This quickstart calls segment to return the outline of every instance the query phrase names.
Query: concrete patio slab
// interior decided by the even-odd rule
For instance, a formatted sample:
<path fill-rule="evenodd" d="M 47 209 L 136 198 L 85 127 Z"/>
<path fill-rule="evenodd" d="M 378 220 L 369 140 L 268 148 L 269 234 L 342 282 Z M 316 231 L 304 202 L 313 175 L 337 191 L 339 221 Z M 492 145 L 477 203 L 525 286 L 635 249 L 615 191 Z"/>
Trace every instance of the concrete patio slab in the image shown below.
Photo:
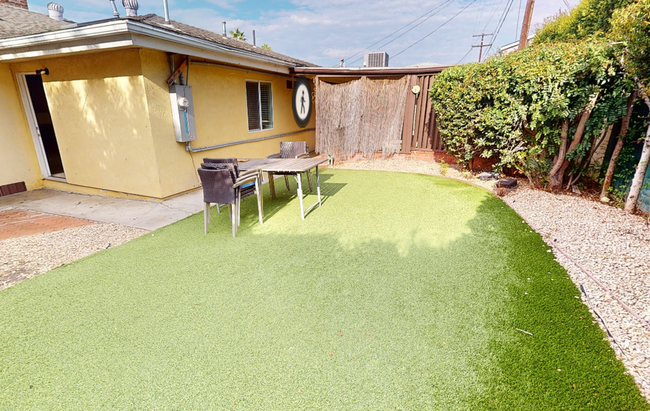
<path fill-rule="evenodd" d="M 72 193 L 49 189 L 40 189 L 31 191 L 0 197 L 0 211 L 15 209 L 21 209 L 106 223 L 111 223 L 149 230 L 154 230 L 180 220 L 203 210 L 202 191 L 197 190 L 162 202 L 119 198 L 112 198 L 90 195 Z"/>

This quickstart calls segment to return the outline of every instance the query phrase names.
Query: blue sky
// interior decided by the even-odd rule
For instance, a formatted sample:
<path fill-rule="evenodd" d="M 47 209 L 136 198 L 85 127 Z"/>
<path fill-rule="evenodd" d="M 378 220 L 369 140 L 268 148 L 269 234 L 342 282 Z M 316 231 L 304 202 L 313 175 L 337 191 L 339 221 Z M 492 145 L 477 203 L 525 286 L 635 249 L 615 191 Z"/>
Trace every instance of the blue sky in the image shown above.
<path fill-rule="evenodd" d="M 256 31 L 257 45 L 267 43 L 275 51 L 324 66 L 337 66 L 340 59 L 345 58 L 347 67 L 362 65 L 363 50 L 394 32 L 398 32 L 365 51 L 386 51 L 390 57 L 390 67 L 405 66 L 426 62 L 449 65 L 478 60 L 478 48 L 471 48 L 480 41 L 471 35 L 496 32 L 506 7 L 510 5 L 509 13 L 502 23 L 490 54 L 494 53 L 498 47 L 517 40 L 526 0 L 403 0 L 397 1 L 315 0 L 168 0 L 171 19 L 221 33 L 221 22 L 226 20 L 228 31 L 238 28 L 245 33 L 248 41 L 252 41 L 252 30 Z M 113 17 L 109 0 L 56 0 L 64 7 L 66 19 L 83 22 Z M 538 0 L 535 5 L 532 27 L 540 26 L 544 19 L 576 5 L 579 0 Z M 139 0 L 139 14 L 153 13 L 164 16 L 163 0 Z M 28 0 L 30 10 L 47 13 L 46 4 L 51 0 Z M 125 15 L 121 0 L 115 0 L 121 16 Z"/>

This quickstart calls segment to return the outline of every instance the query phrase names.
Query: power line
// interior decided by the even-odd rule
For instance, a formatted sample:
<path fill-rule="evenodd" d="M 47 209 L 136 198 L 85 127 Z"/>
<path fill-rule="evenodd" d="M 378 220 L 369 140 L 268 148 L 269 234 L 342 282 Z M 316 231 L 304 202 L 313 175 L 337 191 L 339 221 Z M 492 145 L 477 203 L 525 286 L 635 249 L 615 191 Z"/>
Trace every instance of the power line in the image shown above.
<path fill-rule="evenodd" d="M 480 63 L 482 59 L 482 54 L 483 48 L 488 46 L 492 46 L 493 43 L 485 44 L 484 45 L 484 40 L 485 36 L 491 36 L 494 34 L 492 33 L 482 33 L 479 35 L 474 35 L 471 37 L 481 37 L 480 44 L 481 45 L 475 45 L 471 47 L 474 48 L 478 47 L 480 48 L 478 62 Z"/>
<path fill-rule="evenodd" d="M 495 7 L 490 17 L 486 23 L 484 27 L 481 31 L 484 32 L 486 31 L 487 27 L 496 13 L 499 8 L 499 7 L 503 1 L 504 0 L 500 0 L 499 2 L 499 6 Z M 505 0 L 507 1 L 509 0 Z"/>
<path fill-rule="evenodd" d="M 377 44 L 385 40 L 390 37 L 419 20 L 436 10 L 441 5 L 438 5 L 417 18 L 388 35 L 364 49 L 356 53 L 349 57 L 345 58 L 345 62 L 346 61 L 357 55 L 362 52 L 370 49 Z M 444 0 L 442 4 L 447 3 L 452 0 Z M 431 17 L 430 15 L 427 19 Z M 418 25 L 422 23 L 421 21 Z"/>
<path fill-rule="evenodd" d="M 463 63 L 462 62 L 470 53 L 473 49 L 475 47 L 471 46 L 473 47 L 470 47 L 469 51 L 461 58 L 457 64 Z"/>
<path fill-rule="evenodd" d="M 519 6 L 517 18 L 516 33 L 515 38 L 517 38 L 517 36 L 519 33 L 519 24 L 521 13 L 522 0 L 519 0 Z M 564 0 L 565 2 L 567 1 L 565 0 Z"/>
<path fill-rule="evenodd" d="M 398 56 L 417 44 L 424 40 L 431 35 L 450 22 L 472 5 L 478 0 L 474 0 L 466 6 L 453 16 L 435 29 L 422 38 L 412 44 L 393 56 L 392 58 L 394 59 Z"/>
<path fill-rule="evenodd" d="M 442 4 L 436 7 L 438 10 L 432 9 L 436 11 L 427 17 L 426 18 L 403 33 L 389 41 L 378 47 L 382 48 L 393 42 L 403 36 L 417 27 L 422 24 L 430 18 L 437 14 L 444 8 L 456 0 L 446 0 Z M 348 64 L 352 64 L 362 59 L 362 57 L 356 59 Z M 380 42 L 384 40 L 383 39 L 378 42 L 375 43 L 363 51 L 367 50 L 371 47 Z M 385 39 L 391 36 L 386 36 Z"/>
<path fill-rule="evenodd" d="M 513 3 L 514 3 L 514 0 L 509 0 L 509 3 L 506 4 L 506 9 L 505 9 L 495 31 L 495 34 L 492 40 L 492 44 L 488 49 L 486 53 L 486 55 L 489 53 L 498 36 L 503 25 L 509 13 Z"/>

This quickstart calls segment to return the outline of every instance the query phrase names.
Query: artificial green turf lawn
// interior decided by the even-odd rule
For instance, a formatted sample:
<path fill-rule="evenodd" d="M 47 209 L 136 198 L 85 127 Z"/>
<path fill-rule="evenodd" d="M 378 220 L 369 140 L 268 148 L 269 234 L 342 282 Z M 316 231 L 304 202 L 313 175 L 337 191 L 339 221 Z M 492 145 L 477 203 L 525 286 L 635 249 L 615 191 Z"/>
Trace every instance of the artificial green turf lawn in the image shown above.
<path fill-rule="evenodd" d="M 0 409 L 233 409 L 291 410 L 334 409 L 476 410 L 481 409 L 542 410 L 641 410 L 649 408 L 578 296 L 579 292 L 538 235 L 499 199 L 480 189 L 447 179 L 396 173 L 325 170 L 321 174 L 324 203 L 300 220 L 297 199 L 278 183 L 278 199 L 265 198 L 265 225 L 256 224 L 255 201 L 249 198 L 243 203 L 242 222 L 236 239 L 231 238 L 228 217 L 213 211 L 209 234 L 204 236 L 202 212 L 117 248 L 106 250 L 0 292 Z"/>

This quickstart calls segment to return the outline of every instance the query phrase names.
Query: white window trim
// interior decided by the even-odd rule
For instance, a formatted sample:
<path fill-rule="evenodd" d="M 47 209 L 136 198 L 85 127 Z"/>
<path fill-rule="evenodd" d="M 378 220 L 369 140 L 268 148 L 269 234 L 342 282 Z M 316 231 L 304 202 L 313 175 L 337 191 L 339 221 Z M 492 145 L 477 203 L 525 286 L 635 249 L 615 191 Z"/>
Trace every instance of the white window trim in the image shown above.
<path fill-rule="evenodd" d="M 247 118 L 247 129 L 248 127 L 248 94 L 246 88 L 246 83 L 257 83 L 258 99 L 258 104 L 260 127 L 259 129 L 249 130 L 248 129 L 248 133 L 255 133 L 265 131 L 273 130 L 275 125 L 274 117 L 273 102 L 273 84 L 271 81 L 267 81 L 251 79 L 245 79 L 246 110 Z M 271 107 L 270 107 L 272 122 L 272 127 L 265 129 L 262 126 L 262 108 L 261 91 L 260 84 L 262 83 L 269 84 L 271 92 Z"/>

